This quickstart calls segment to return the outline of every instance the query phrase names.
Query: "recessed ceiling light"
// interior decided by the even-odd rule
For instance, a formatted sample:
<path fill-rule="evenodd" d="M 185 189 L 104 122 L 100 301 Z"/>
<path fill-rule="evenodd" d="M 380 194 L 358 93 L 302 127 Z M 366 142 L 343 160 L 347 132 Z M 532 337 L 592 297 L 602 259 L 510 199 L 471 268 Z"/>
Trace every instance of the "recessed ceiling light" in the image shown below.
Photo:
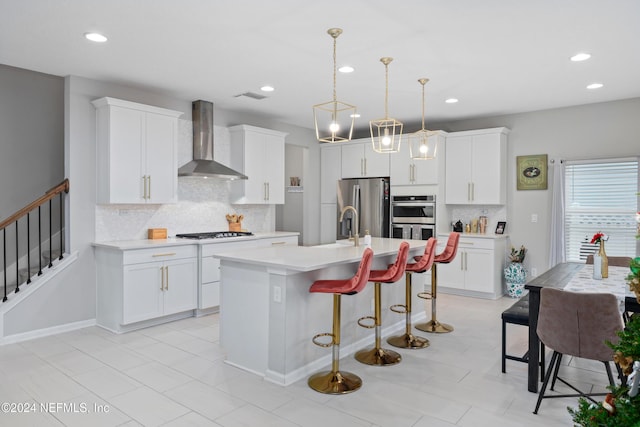
<path fill-rule="evenodd" d="M 577 62 L 586 60 L 590 58 L 591 56 L 590 54 L 586 53 L 578 53 L 570 58 L 571 60 L 572 61 Z"/>
<path fill-rule="evenodd" d="M 594 83 L 590 84 L 585 88 L 590 89 L 598 89 L 603 87 L 603 84 L 601 83 Z"/>
<path fill-rule="evenodd" d="M 457 103 L 458 101 L 458 99 L 454 98 L 450 98 L 446 100 L 445 101 L 445 102 L 450 104 Z"/>
<path fill-rule="evenodd" d="M 343 73 L 350 73 L 354 71 L 354 68 L 350 66 L 342 66 L 337 70 Z"/>
<path fill-rule="evenodd" d="M 97 33 L 91 33 L 86 33 L 84 34 L 85 38 L 91 41 L 95 42 L 102 43 L 107 41 L 107 37 L 101 34 Z"/>
<path fill-rule="evenodd" d="M 353 118 L 357 118 L 361 117 L 360 114 L 356 113 L 349 116 Z"/>
<path fill-rule="evenodd" d="M 265 92 L 271 92 L 275 90 L 274 87 L 267 85 L 263 86 L 260 89 Z"/>

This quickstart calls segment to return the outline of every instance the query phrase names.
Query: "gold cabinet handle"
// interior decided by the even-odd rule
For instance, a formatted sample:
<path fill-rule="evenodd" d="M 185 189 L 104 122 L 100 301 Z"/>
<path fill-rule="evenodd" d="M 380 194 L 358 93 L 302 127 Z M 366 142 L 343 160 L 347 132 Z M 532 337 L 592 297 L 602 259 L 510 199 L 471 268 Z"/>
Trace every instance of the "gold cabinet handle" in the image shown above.
<path fill-rule="evenodd" d="M 147 198 L 150 199 L 151 199 L 151 176 L 147 176 L 148 181 L 148 189 Z"/>
<path fill-rule="evenodd" d="M 284 245 L 287 243 L 284 241 L 280 242 L 272 242 L 271 244 L 272 246 L 277 245 Z"/>
<path fill-rule="evenodd" d="M 168 266 L 165 266 L 165 274 L 166 278 L 165 283 L 165 290 L 168 291 L 169 289 L 169 283 Z"/>
<path fill-rule="evenodd" d="M 164 289 L 164 267 L 162 266 L 160 267 L 161 277 L 161 285 L 160 290 L 163 291 Z"/>
<path fill-rule="evenodd" d="M 156 257 L 173 256 L 177 254 L 174 252 L 170 253 L 165 253 L 153 254 L 152 257 Z"/>

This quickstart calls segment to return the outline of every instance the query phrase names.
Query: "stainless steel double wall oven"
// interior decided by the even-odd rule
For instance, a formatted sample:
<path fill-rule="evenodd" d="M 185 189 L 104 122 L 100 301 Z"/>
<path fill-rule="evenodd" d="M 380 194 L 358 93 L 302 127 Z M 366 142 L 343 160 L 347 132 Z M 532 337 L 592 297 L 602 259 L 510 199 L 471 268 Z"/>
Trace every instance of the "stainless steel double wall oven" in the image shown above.
<path fill-rule="evenodd" d="M 391 237 L 396 238 L 422 240 L 427 240 L 431 237 L 435 237 L 436 211 L 436 195 L 408 196 L 397 195 L 392 197 L 391 206 Z"/>

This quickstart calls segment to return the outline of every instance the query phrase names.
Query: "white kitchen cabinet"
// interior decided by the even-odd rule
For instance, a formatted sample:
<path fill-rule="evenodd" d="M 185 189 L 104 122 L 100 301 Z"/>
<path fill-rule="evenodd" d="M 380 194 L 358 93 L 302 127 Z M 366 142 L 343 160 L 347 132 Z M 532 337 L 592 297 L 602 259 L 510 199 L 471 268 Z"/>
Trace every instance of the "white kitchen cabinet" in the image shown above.
<path fill-rule="evenodd" d="M 438 289 L 446 293 L 450 293 L 494 299 L 498 298 L 503 295 L 502 276 L 506 247 L 506 238 L 478 237 L 463 234 L 460 239 L 456 258 L 449 264 L 438 264 Z M 448 236 L 440 235 L 438 239 L 438 254 L 444 249 Z"/>
<path fill-rule="evenodd" d="M 285 192 L 285 170 L 284 166 L 285 152 L 285 138 L 287 133 L 245 125 L 229 127 L 231 138 L 231 167 L 245 174 L 249 178 L 245 180 L 236 180 L 231 182 L 231 202 L 238 204 L 284 204 Z"/>
<path fill-rule="evenodd" d="M 509 131 L 506 127 L 481 130 L 449 133 L 446 139 L 445 200 L 446 204 L 493 204 L 500 205 L 506 203 L 506 175 L 507 135 Z"/>
<path fill-rule="evenodd" d="M 199 277 L 200 283 L 200 296 L 198 304 L 198 310 L 204 310 L 203 313 L 207 313 L 213 311 L 220 305 L 220 260 L 215 258 L 215 254 L 243 249 L 284 245 L 298 245 L 298 236 L 293 236 L 271 237 L 267 238 L 245 241 L 226 242 L 206 244 L 201 245 L 200 250 L 200 273 Z"/>
<path fill-rule="evenodd" d="M 321 191 L 320 203 L 324 204 L 329 203 L 337 204 L 337 182 L 342 178 L 341 171 L 342 147 L 338 144 L 327 144 L 322 145 L 320 149 L 321 157 L 320 165 L 321 187 L 320 191 Z"/>
<path fill-rule="evenodd" d="M 98 274 L 97 321 L 99 325 L 115 332 L 121 332 L 147 326 L 150 323 L 137 323 L 159 319 L 156 323 L 177 318 L 172 316 L 186 317 L 192 315 L 197 306 L 197 272 L 198 264 L 196 245 L 184 245 L 182 246 L 170 246 L 147 249 L 134 249 L 128 250 L 96 248 L 96 257 Z"/>
<path fill-rule="evenodd" d="M 176 203 L 177 199 L 177 139 L 178 117 L 183 113 L 175 111 L 106 97 L 92 101 L 96 108 L 97 126 L 97 203 L 104 204 Z"/>
<path fill-rule="evenodd" d="M 374 151 L 372 145 L 370 138 L 365 138 L 341 144 L 342 151 L 341 162 L 341 178 L 348 178 L 373 177 L 385 177 L 389 176 L 390 171 L 389 167 L 390 153 L 381 154 Z"/>
<path fill-rule="evenodd" d="M 321 218 L 320 227 L 320 244 L 334 243 L 337 238 L 337 221 L 338 217 L 337 210 L 337 203 L 322 203 L 320 214 Z"/>
<path fill-rule="evenodd" d="M 444 132 L 429 137 L 429 143 L 439 144 L 435 159 L 423 160 L 415 160 L 410 157 L 410 150 L 407 135 L 403 136 L 403 141 L 400 146 L 400 150 L 398 153 L 390 154 L 390 176 L 392 185 L 419 185 L 438 184 L 439 181 L 438 176 L 440 159 L 444 156 Z"/>

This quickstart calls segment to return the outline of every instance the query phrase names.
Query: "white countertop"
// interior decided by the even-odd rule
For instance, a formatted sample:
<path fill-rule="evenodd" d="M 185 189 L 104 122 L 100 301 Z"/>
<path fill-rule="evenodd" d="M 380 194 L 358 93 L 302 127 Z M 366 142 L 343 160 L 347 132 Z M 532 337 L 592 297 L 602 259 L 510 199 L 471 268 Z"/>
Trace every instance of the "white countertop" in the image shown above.
<path fill-rule="evenodd" d="M 510 236 L 507 234 L 501 234 L 503 235 L 492 233 L 488 233 L 484 234 L 478 233 L 470 233 L 462 232 L 464 233 L 459 233 L 461 238 L 470 238 L 493 239 L 504 239 Z M 439 241 L 446 240 L 450 233 L 438 233 L 437 238 Z"/>
<path fill-rule="evenodd" d="M 332 266 L 360 261 L 366 247 L 362 243 L 363 239 L 361 238 L 359 247 L 355 247 L 352 242 L 342 241 L 338 243 L 308 247 L 302 246 L 279 246 L 231 251 L 213 255 L 221 260 L 303 272 L 313 271 Z M 424 250 L 427 241 L 421 240 L 409 240 L 372 237 L 371 249 L 374 253 L 374 257 L 392 255 L 397 254 L 401 242 L 405 241 L 409 243 L 411 249 Z"/>
<path fill-rule="evenodd" d="M 129 250 L 186 245 L 223 244 L 227 242 L 248 241 L 260 239 L 284 237 L 294 236 L 298 236 L 300 232 L 273 231 L 275 232 L 257 232 L 250 236 L 244 236 L 210 239 L 198 239 L 178 238 L 172 237 L 165 239 L 146 239 L 118 241 L 96 242 L 92 246 L 120 250 Z"/>

